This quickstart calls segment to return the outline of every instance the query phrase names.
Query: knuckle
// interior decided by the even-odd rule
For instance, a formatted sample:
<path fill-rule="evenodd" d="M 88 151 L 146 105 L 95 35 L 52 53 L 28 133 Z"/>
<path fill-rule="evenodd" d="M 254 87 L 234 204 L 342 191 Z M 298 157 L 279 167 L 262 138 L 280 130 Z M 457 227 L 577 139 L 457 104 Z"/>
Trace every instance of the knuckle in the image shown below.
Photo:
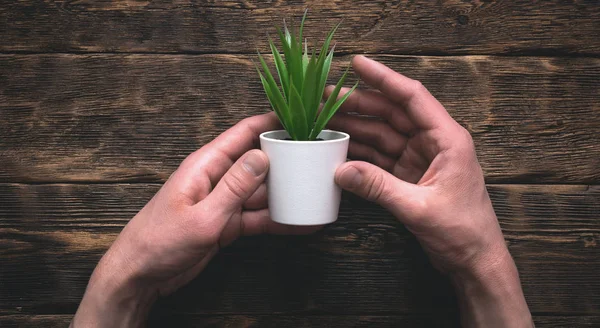
<path fill-rule="evenodd" d="M 180 168 L 190 165 L 191 165 L 200 157 L 201 153 L 201 150 L 205 147 L 201 147 L 203 148 L 198 149 L 191 153 L 187 155 L 181 163 L 179 167 Z"/>
<path fill-rule="evenodd" d="M 247 193 L 247 185 L 244 180 L 240 173 L 236 172 L 231 173 L 226 175 L 223 179 L 224 185 L 231 194 L 239 198 L 243 198 Z"/>
<path fill-rule="evenodd" d="M 360 108 L 365 108 L 365 98 L 362 92 L 356 92 L 361 90 L 355 90 L 350 96 L 347 100 L 349 103 L 348 108 L 353 112 L 357 111 Z"/>
<path fill-rule="evenodd" d="M 371 201 L 378 201 L 382 200 L 387 197 L 387 190 L 385 180 L 381 173 L 377 173 L 372 175 L 371 179 L 368 180 L 366 187 L 366 198 Z"/>
<path fill-rule="evenodd" d="M 181 192 L 177 191 L 178 192 L 171 192 L 166 194 L 164 200 L 165 198 L 165 205 L 162 205 L 166 207 L 165 211 L 176 213 L 180 213 L 187 209 L 190 200 L 189 196 Z"/>
<path fill-rule="evenodd" d="M 459 125 L 459 131 L 457 139 L 456 137 L 455 149 L 457 155 L 462 156 L 470 154 L 474 154 L 475 148 L 474 143 L 472 137 L 468 131 L 463 127 Z"/>
<path fill-rule="evenodd" d="M 243 131 L 250 129 L 251 129 L 252 126 L 256 124 L 256 123 L 259 118 L 255 116 L 251 116 L 253 117 L 249 117 L 245 118 L 237 123 L 232 129 Z"/>
<path fill-rule="evenodd" d="M 242 120 L 238 123 L 238 125 L 245 126 L 250 124 L 257 119 L 255 116 L 251 116 L 253 117 L 247 117 Z"/>
<path fill-rule="evenodd" d="M 428 92 L 428 91 L 421 81 L 413 79 L 412 81 L 412 85 L 410 87 L 412 92 L 411 93 L 412 95 L 416 95 L 421 94 Z"/>
<path fill-rule="evenodd" d="M 387 124 L 381 123 L 377 123 L 377 125 L 375 125 L 375 130 L 374 128 L 375 133 L 373 137 L 373 141 L 380 145 L 385 145 L 389 138 L 388 136 L 390 132 L 386 130 Z"/>
<path fill-rule="evenodd" d="M 422 218 L 426 216 L 428 211 L 432 209 L 431 203 L 430 205 L 426 197 L 418 197 L 414 199 L 413 199 L 409 202 L 410 206 L 410 213 L 416 218 Z"/>
<path fill-rule="evenodd" d="M 378 83 L 377 82 L 375 86 L 377 89 L 381 89 L 382 87 L 390 84 L 392 80 L 392 75 L 390 74 L 386 74 L 382 76 Z"/>
<path fill-rule="evenodd" d="M 473 145 L 473 140 L 471 135 L 467 129 L 461 126 L 460 128 L 464 141 L 469 145 Z"/>

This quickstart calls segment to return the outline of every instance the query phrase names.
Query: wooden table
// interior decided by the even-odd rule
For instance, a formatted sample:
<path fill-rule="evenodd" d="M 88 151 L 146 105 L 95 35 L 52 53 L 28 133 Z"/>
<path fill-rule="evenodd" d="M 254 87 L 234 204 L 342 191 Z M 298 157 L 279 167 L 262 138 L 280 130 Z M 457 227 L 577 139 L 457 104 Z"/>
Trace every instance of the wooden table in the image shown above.
<path fill-rule="evenodd" d="M 353 54 L 365 53 L 424 83 L 473 136 L 488 185 L 506 240 L 519 268 L 526 297 L 538 327 L 598 327 L 600 323 L 600 6 L 599 1 L 309 1 L 300 4 L 283 1 L 178 1 L 174 4 L 148 1 L 2 1 L 0 17 L 0 326 L 64 327 L 70 321 L 96 262 L 129 219 L 147 202 L 182 159 L 242 118 L 267 111 L 268 106 L 253 66 L 256 48 L 267 53 L 266 33 L 284 17 L 298 17 L 309 6 L 308 39 L 321 39 L 330 26 L 345 18 L 336 38 L 339 55 L 333 78 L 338 76 Z M 345 194 L 339 221 L 312 237 L 249 237 L 224 250 L 192 284 L 158 303 L 151 314 L 152 326 L 214 327 L 330 327 L 388 327 L 457 326 L 456 301 L 447 280 L 431 267 L 415 239 L 383 209 Z"/>

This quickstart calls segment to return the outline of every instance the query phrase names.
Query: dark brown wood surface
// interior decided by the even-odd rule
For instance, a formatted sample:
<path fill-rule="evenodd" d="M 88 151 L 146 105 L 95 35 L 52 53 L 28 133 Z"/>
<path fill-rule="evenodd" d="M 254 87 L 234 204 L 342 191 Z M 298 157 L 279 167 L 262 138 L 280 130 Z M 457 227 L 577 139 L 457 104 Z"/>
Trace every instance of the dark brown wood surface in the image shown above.
<path fill-rule="evenodd" d="M 0 76 L 5 77 L 0 85 L 0 113 L 5 119 L 0 122 L 1 139 L 0 176 L 8 182 L 124 181 L 156 182 L 165 180 L 184 157 L 245 116 L 266 112 L 269 108 L 250 56 L 237 55 L 0 55 Z M 600 128 L 600 58 L 578 58 L 465 56 L 453 57 L 376 56 L 375 58 L 412 77 L 421 80 L 440 100 L 457 120 L 472 132 L 488 182 L 569 183 L 600 183 L 600 133 L 589 133 Z M 347 65 L 348 57 L 339 59 L 337 68 Z"/>
<path fill-rule="evenodd" d="M 364 316 L 351 315 L 345 316 L 287 316 L 273 315 L 251 316 L 246 315 L 204 316 L 191 315 L 185 316 L 178 315 L 152 318 L 149 323 L 149 327 L 160 327 L 173 326 L 203 328 L 215 327 L 231 328 L 254 327 L 312 327 L 316 326 L 331 327 L 423 327 L 431 326 L 452 327 L 460 326 L 454 322 L 448 322 L 446 318 L 433 317 L 424 315 Z M 52 328 L 67 327 L 72 317 L 71 315 L 38 315 L 34 316 L 8 315 L 0 318 L 0 325 L 7 328 L 14 327 L 35 327 Z M 533 316 L 537 326 L 552 328 L 577 327 L 598 327 L 600 323 L 600 316 L 569 316 L 565 317 L 553 316 Z"/>
<path fill-rule="evenodd" d="M 459 325 L 454 322 L 448 322 L 447 318 L 422 315 L 401 315 L 387 316 L 367 315 L 361 316 L 355 315 L 337 316 L 327 315 L 323 316 L 273 315 L 252 316 L 248 315 L 221 315 L 209 316 L 189 315 L 185 316 L 175 315 L 171 316 L 157 316 L 149 320 L 149 327 L 169 327 L 176 326 L 202 328 L 215 327 L 231 328 L 254 327 L 312 327 L 316 326 L 331 327 L 425 327 L 429 326 L 458 327 Z M 14 327 L 52 328 L 67 327 L 72 317 L 71 315 L 8 315 L 0 318 L 0 325 L 7 328 Z M 600 316 L 569 316 L 565 317 L 553 316 L 534 316 L 534 321 L 540 326 L 551 328 L 578 327 L 598 327 L 600 323 Z"/>
<path fill-rule="evenodd" d="M 244 117 L 269 110 L 254 69 L 255 50 L 267 51 L 265 34 L 284 17 L 300 16 L 305 7 L 310 8 L 307 34 L 313 41 L 341 19 L 345 20 L 336 37 L 338 52 L 332 82 L 354 53 L 365 53 L 422 82 L 473 135 L 495 208 L 508 245 L 520 271 L 524 291 L 538 327 L 595 327 L 600 325 L 600 71 L 600 3 L 596 1 L 304 1 L 198 1 L 157 2 L 37 1 L 25 0 L 0 4 L 0 327 L 65 327 L 74 313 L 94 265 L 130 218 L 147 202 L 183 158 Z M 383 209 L 345 193 L 339 221 L 314 235 L 299 237 L 264 236 L 241 239 L 220 253 L 196 281 L 153 307 L 150 326 L 215 327 L 393 327 L 458 327 L 456 301 L 448 280 L 433 269 L 415 239 Z"/>
<path fill-rule="evenodd" d="M 415 239 L 382 208 L 349 196 L 343 202 L 339 221 L 314 236 L 300 237 L 267 237 L 247 238 L 224 250 L 197 282 L 172 297 L 163 306 L 177 312 L 209 314 L 214 313 L 232 313 L 309 312 L 346 314 L 367 313 L 420 313 L 434 310 L 447 311 L 454 309 L 452 293 L 446 281 L 429 266 Z M 0 310 L 6 313 L 52 313 L 75 309 L 91 272 L 99 258 L 127 222 L 159 188 L 160 184 L 62 184 L 42 185 L 0 184 L 0 215 L 4 218 L 0 226 L 0 241 L 7 246 L 1 253 L 5 262 L 0 271 L 0 280 L 14 282 L 4 288 L 6 295 L 0 301 Z M 600 236 L 600 188 L 583 186 L 490 185 L 489 190 L 509 247 L 519 268 L 530 308 L 535 313 L 600 314 L 600 282 L 596 277 L 600 259 L 597 255 Z M 365 295 L 378 295 L 378 298 L 365 298 Z M 286 277 L 301 278 L 287 282 Z"/>
<path fill-rule="evenodd" d="M 600 26 L 600 7 L 595 0 L 564 1 L 556 0 L 539 2 L 533 1 L 391 1 L 387 0 L 331 1 L 312 0 L 303 2 L 281 1 L 242 1 L 218 0 L 162 2 L 146 1 L 26 1 L 6 2 L 0 9 L 1 40 L 0 50 L 27 52 L 125 52 L 254 53 L 257 48 L 267 50 L 265 32 L 274 31 L 273 25 L 281 25 L 281 19 L 300 16 L 305 8 L 309 8 L 310 16 L 307 25 L 307 36 L 313 40 L 320 38 L 333 26 L 343 19 L 343 24 L 337 36 L 338 51 L 363 53 L 430 54 L 563 54 L 600 55 L 600 45 L 596 36 Z"/>

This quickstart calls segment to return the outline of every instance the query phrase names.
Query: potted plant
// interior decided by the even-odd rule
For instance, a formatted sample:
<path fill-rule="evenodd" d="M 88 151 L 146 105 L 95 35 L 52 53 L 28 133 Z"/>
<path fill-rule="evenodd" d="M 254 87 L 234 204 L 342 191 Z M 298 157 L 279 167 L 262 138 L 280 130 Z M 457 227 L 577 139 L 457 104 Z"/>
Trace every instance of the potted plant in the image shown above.
<path fill-rule="evenodd" d="M 341 98 L 337 99 L 348 72 L 348 68 L 326 101 L 320 106 L 329 73 L 335 47 L 329 50 L 330 43 L 339 24 L 329 32 L 318 54 L 314 50 L 309 54 L 307 44 L 302 37 L 306 13 L 304 13 L 297 36 L 284 23 L 284 31 L 277 29 L 283 52 L 283 57 L 270 38 L 269 43 L 279 81 L 278 85 L 263 57 L 258 54 L 262 71 L 257 67 L 258 73 L 268 99 L 272 107 L 285 130 L 271 131 L 260 134 L 261 148 L 270 159 L 270 169 L 267 179 L 268 196 L 271 219 L 279 223 L 295 225 L 319 225 L 333 222 L 337 219 L 341 195 L 341 190 L 334 182 L 335 171 L 347 158 L 349 136 L 345 133 L 323 129 L 343 103 L 357 87 L 358 82 Z"/>

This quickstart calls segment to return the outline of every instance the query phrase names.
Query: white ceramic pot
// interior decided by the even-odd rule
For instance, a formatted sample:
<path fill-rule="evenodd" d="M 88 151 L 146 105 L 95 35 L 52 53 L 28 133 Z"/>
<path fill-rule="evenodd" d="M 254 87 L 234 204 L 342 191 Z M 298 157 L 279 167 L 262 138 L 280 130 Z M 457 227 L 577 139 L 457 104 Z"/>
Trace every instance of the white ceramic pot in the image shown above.
<path fill-rule="evenodd" d="M 262 133 L 260 137 L 261 148 L 269 158 L 270 164 L 267 180 L 268 198 L 270 213 L 272 220 L 279 223 L 293 225 L 321 225 L 336 221 L 338 215 L 341 195 L 341 190 L 334 182 L 335 170 L 346 161 L 349 142 L 349 134 L 328 130 L 323 131 L 317 136 L 323 141 L 301 141 L 285 140 L 290 137 L 286 130 L 280 130 Z"/>

